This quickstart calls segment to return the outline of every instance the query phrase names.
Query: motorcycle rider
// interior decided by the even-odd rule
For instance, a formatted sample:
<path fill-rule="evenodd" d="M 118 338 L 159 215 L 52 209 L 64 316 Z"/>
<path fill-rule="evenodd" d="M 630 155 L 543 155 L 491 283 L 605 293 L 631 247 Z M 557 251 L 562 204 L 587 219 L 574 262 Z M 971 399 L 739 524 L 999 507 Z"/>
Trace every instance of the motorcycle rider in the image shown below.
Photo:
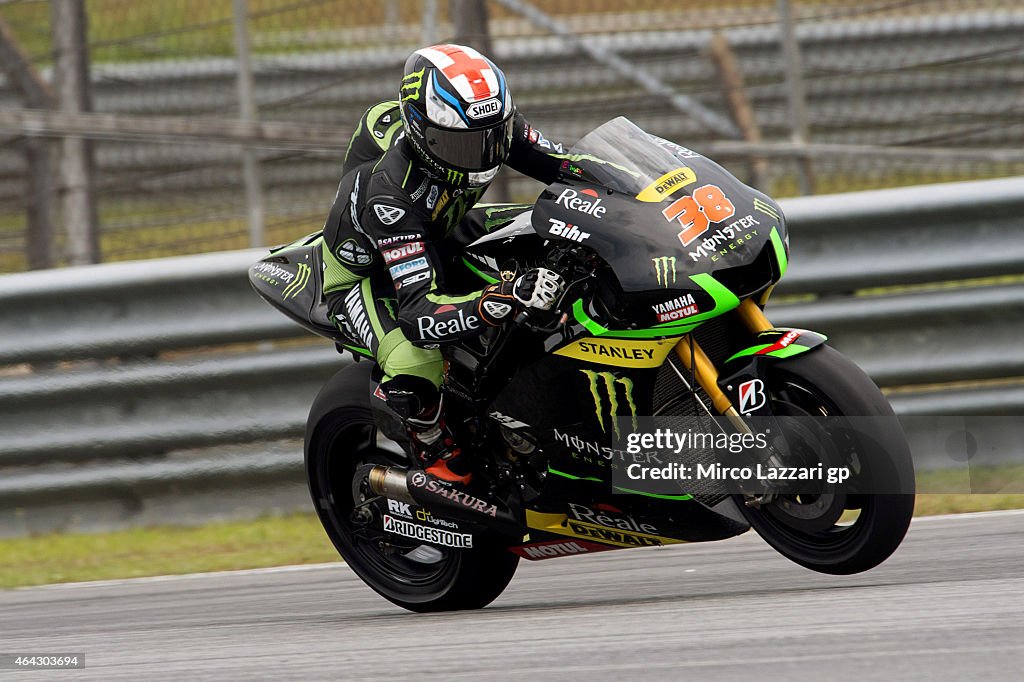
<path fill-rule="evenodd" d="M 333 321 L 357 344 L 350 349 L 374 357 L 385 374 L 381 386 L 390 407 L 403 419 L 427 473 L 451 484 L 464 485 L 471 481 L 471 467 L 444 421 L 441 387 L 444 371 L 440 346 L 512 320 L 523 308 L 550 309 L 565 285 L 556 273 L 540 267 L 465 295 L 452 295 L 446 289 L 446 256 L 491 230 L 506 225 L 531 207 L 522 205 L 496 205 L 474 208 L 503 163 L 546 184 L 554 182 L 566 158 L 560 145 L 549 142 L 517 112 L 502 72 L 488 59 L 469 47 L 442 43 L 415 51 L 406 62 L 398 100 L 378 103 L 365 112 L 347 149 L 340 185 L 324 228 L 324 290 Z"/>

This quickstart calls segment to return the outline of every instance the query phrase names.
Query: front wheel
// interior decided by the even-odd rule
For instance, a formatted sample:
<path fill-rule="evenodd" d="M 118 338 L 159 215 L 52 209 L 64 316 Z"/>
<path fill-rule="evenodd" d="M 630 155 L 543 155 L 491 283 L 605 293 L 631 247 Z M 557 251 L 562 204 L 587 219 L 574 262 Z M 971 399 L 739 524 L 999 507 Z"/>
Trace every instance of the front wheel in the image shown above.
<path fill-rule="evenodd" d="M 373 590 L 397 605 L 415 612 L 432 612 L 482 608 L 499 596 L 513 577 L 520 558 L 483 534 L 475 535 L 473 549 L 443 549 L 397 538 L 386 538 L 383 533 L 354 524 L 351 514 L 355 505 L 353 479 L 356 469 L 363 464 L 409 465 L 399 448 L 381 448 L 369 402 L 369 363 L 361 363 L 346 368 L 334 376 L 319 394 L 311 410 L 306 433 L 306 469 L 311 495 L 322 525 L 336 548 L 352 570 Z"/>
<path fill-rule="evenodd" d="M 883 475 L 895 478 L 904 494 L 859 494 L 781 495 L 772 502 L 757 508 L 748 507 L 739 499 L 741 509 L 751 525 L 769 545 L 791 560 L 809 569 L 828 574 L 851 574 L 869 570 L 886 560 L 899 546 L 910 524 L 914 507 L 913 468 L 906 439 L 888 402 L 870 378 L 851 361 L 830 347 L 825 346 L 772 366 L 766 380 L 773 411 L 777 416 L 890 417 L 894 419 L 871 420 L 872 431 L 865 430 L 843 442 L 832 443 L 840 457 L 883 465 L 887 470 Z"/>

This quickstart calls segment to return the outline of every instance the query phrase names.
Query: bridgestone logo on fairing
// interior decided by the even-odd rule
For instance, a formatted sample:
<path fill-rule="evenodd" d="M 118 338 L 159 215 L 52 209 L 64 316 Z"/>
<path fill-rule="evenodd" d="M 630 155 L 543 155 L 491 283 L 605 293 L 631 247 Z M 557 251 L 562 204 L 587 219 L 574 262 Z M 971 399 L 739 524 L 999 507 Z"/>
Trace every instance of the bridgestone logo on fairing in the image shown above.
<path fill-rule="evenodd" d="M 388 515 L 384 515 L 384 531 L 432 544 L 456 548 L 472 548 L 472 534 L 456 533 L 438 528 L 430 527 L 397 519 Z"/>

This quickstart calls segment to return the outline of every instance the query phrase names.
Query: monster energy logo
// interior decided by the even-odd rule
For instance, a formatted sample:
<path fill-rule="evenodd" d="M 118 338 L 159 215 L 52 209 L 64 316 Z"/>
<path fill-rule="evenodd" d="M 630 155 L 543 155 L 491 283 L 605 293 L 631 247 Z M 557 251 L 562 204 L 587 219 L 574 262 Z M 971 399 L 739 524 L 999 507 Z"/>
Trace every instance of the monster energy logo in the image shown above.
<path fill-rule="evenodd" d="M 296 296 L 305 286 L 308 282 L 311 271 L 311 268 L 305 264 L 299 264 L 296 279 L 283 291 L 283 300 L 287 300 Z"/>
<path fill-rule="evenodd" d="M 396 299 L 383 297 L 377 299 L 388 311 L 390 315 L 393 319 L 397 319 L 393 305 L 396 301 Z"/>
<path fill-rule="evenodd" d="M 590 391 L 594 400 L 596 412 L 599 424 L 603 432 L 607 433 L 607 428 L 604 421 L 604 414 L 602 392 L 602 385 L 608 397 L 609 411 L 609 416 L 615 437 L 618 438 L 620 434 L 618 423 L 616 417 L 619 409 L 618 394 L 618 386 L 622 386 L 626 403 L 629 408 L 634 432 L 637 428 L 637 408 L 633 398 L 633 381 L 627 377 L 616 377 L 612 372 L 597 372 L 590 370 L 579 370 L 588 377 Z"/>
<path fill-rule="evenodd" d="M 521 211 L 531 206 L 524 204 L 512 204 L 514 205 L 486 207 L 485 212 L 485 229 L 489 231 L 498 224 L 507 223 L 516 216 L 511 217 L 494 214 L 505 213 L 512 211 Z"/>
<path fill-rule="evenodd" d="M 760 199 L 755 197 L 753 201 L 754 209 L 777 220 L 782 219 L 777 209 Z"/>
<path fill-rule="evenodd" d="M 442 214 L 444 217 L 446 226 L 445 229 L 446 234 L 452 230 L 461 221 L 469 207 L 475 205 L 486 189 L 487 188 L 476 188 L 465 191 L 455 190 L 456 193 L 452 200 L 446 207 L 441 205 L 440 200 L 435 212 L 436 215 L 443 207 L 445 209 Z M 435 215 L 432 219 L 437 219 Z"/>
<path fill-rule="evenodd" d="M 405 76 L 399 93 L 401 94 L 409 90 L 408 94 L 403 94 L 402 101 L 417 100 L 419 97 L 425 70 L 425 68 L 415 72 L 411 73 Z"/>
<path fill-rule="evenodd" d="M 465 175 L 463 172 L 457 171 L 447 170 L 447 181 L 452 184 L 460 184 Z"/>
<path fill-rule="evenodd" d="M 671 284 L 676 284 L 676 257 L 664 257 L 652 258 L 652 262 L 654 266 L 658 284 L 666 288 L 669 286 L 669 275 L 671 272 Z"/>

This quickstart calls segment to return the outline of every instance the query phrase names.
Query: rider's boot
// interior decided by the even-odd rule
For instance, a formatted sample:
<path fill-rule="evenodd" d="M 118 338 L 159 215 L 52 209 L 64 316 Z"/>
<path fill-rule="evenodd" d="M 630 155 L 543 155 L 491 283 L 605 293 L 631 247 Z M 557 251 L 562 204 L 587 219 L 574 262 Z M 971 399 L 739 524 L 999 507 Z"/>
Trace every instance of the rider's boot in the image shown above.
<path fill-rule="evenodd" d="M 418 377 L 398 376 L 384 384 L 389 406 L 402 418 L 416 450 L 416 454 L 427 473 L 449 484 L 457 486 L 467 486 L 472 480 L 471 465 L 469 458 L 457 444 L 443 417 L 443 398 L 438 390 L 423 380 L 415 381 Z"/>

